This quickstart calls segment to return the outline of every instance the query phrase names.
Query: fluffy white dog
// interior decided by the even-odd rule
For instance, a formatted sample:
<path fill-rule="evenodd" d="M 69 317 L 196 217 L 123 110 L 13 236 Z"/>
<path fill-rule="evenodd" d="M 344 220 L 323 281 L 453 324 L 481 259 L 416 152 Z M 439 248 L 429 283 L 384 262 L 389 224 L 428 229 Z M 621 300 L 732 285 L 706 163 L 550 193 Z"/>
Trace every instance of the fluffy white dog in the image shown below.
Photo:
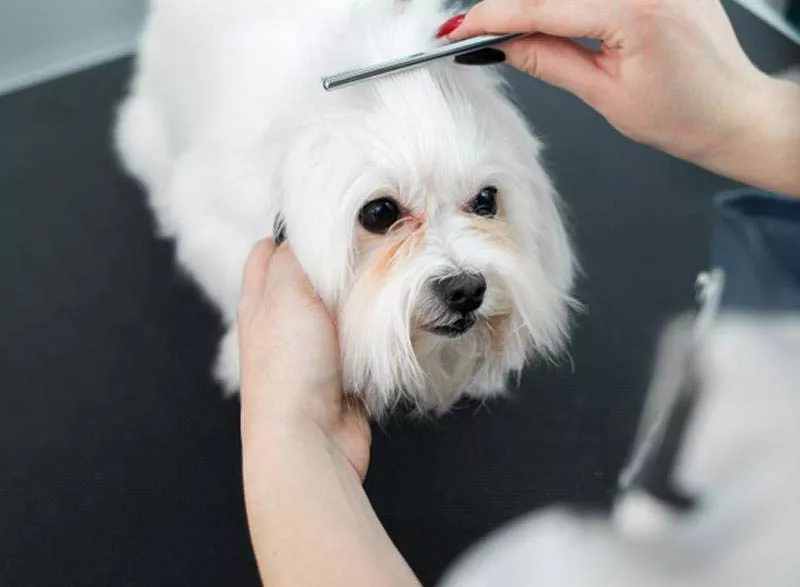
<path fill-rule="evenodd" d="M 435 28 L 451 15 L 435 0 L 154 0 L 142 39 L 131 90 L 120 109 L 115 142 L 125 167 L 146 189 L 161 235 L 175 240 L 178 260 L 221 311 L 229 330 L 221 344 L 215 374 L 230 392 L 238 388 L 238 359 L 234 326 L 243 265 L 253 245 L 282 225 L 301 266 L 338 321 L 346 391 L 360 395 L 372 415 L 379 416 L 399 403 L 408 403 L 422 411 L 444 411 L 464 394 L 482 398 L 503 390 L 509 375 L 520 370 L 531 356 L 551 356 L 565 341 L 575 264 L 554 189 L 539 160 L 540 145 L 506 95 L 502 78 L 492 69 L 445 62 L 329 93 L 321 88 L 321 76 L 435 46 Z"/>

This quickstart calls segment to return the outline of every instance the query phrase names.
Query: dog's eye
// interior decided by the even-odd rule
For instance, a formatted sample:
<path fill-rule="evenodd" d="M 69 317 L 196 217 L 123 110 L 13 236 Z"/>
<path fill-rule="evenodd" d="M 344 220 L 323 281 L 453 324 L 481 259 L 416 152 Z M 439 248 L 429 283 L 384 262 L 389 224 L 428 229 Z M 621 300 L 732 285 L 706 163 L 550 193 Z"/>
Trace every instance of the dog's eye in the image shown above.
<path fill-rule="evenodd" d="M 498 189 L 493 186 L 489 186 L 482 189 L 481 191 L 472 201 L 469 208 L 471 213 L 484 217 L 494 217 L 497 213 L 497 203 L 496 198 Z"/>
<path fill-rule="evenodd" d="M 382 234 L 388 231 L 390 227 L 396 223 L 400 216 L 400 209 L 397 203 L 391 198 L 381 198 L 369 202 L 360 210 L 359 217 L 359 222 L 367 231 L 377 234 Z"/>

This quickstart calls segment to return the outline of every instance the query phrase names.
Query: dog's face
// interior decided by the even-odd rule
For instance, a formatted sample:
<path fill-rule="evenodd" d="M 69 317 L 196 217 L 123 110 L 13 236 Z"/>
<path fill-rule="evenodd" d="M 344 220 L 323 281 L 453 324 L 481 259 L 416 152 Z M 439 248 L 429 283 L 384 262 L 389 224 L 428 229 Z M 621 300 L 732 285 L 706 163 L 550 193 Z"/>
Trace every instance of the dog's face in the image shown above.
<path fill-rule="evenodd" d="M 316 122 L 300 134 L 287 155 L 285 188 L 304 197 L 286 199 L 284 211 L 288 237 L 303 267 L 338 319 L 345 381 L 348 390 L 361 394 L 371 412 L 377 415 L 404 399 L 423 410 L 448 408 L 463 393 L 481 397 L 502 390 L 510 373 L 520 370 L 531 353 L 550 354 L 559 348 L 565 336 L 574 262 L 551 184 L 539 161 L 539 144 L 502 93 L 498 79 L 485 72 L 465 72 L 448 65 L 434 71 L 416 71 L 327 97 L 329 103 L 315 114 Z"/>

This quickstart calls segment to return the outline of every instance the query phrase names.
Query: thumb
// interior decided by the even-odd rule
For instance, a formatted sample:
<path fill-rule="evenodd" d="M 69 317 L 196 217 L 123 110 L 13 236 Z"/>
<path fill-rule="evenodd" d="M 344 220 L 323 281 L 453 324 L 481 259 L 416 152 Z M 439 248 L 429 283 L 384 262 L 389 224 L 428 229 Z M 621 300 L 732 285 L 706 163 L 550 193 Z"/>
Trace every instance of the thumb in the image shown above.
<path fill-rule="evenodd" d="M 573 93 L 590 104 L 599 91 L 606 78 L 604 71 L 597 65 L 597 54 L 572 40 L 548 35 L 536 34 L 503 45 L 507 63 L 525 72 L 535 78 Z"/>

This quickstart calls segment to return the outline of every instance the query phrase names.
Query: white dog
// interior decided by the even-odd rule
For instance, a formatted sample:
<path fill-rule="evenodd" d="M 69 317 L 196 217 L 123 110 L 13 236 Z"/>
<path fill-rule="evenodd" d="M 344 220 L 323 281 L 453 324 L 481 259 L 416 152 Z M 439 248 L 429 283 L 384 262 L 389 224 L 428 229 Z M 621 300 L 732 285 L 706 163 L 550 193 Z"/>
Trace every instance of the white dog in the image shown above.
<path fill-rule="evenodd" d="M 361 396 L 372 415 L 379 416 L 401 402 L 424 411 L 444 411 L 464 394 L 482 398 L 503 390 L 509 375 L 520 371 L 530 356 L 551 356 L 565 341 L 575 263 L 553 187 L 539 161 L 540 145 L 507 97 L 501 76 L 491 69 L 443 62 L 329 93 L 322 90 L 321 76 L 436 46 L 435 28 L 451 15 L 434 0 L 154 0 L 141 44 L 130 94 L 120 109 L 115 142 L 126 170 L 144 185 L 161 234 L 175 240 L 178 260 L 221 311 L 229 330 L 221 345 L 215 374 L 231 392 L 238 388 L 238 354 L 234 324 L 244 262 L 253 245 L 281 224 L 300 264 L 339 323 L 345 390 Z"/>

